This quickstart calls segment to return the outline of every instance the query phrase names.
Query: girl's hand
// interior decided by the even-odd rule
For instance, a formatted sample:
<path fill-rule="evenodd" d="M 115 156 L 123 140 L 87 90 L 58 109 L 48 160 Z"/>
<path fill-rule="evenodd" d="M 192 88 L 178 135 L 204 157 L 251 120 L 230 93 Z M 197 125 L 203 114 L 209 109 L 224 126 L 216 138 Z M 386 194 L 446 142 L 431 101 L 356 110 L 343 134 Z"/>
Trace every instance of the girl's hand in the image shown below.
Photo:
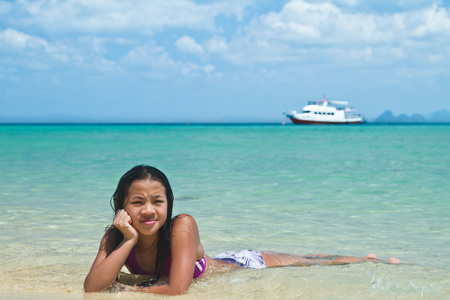
<path fill-rule="evenodd" d="M 132 240 L 137 240 L 139 235 L 137 230 L 132 226 L 132 220 L 131 218 L 125 210 L 121 209 L 119 210 L 118 210 L 116 215 L 113 221 L 113 225 L 121 231 L 124 236 L 125 239 Z"/>

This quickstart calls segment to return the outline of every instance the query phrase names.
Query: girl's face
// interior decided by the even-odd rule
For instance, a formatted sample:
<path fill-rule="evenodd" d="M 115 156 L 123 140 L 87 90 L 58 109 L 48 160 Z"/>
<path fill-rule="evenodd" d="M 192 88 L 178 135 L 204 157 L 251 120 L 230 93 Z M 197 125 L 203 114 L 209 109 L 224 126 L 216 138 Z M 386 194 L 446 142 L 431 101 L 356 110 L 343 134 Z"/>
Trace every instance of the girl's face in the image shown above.
<path fill-rule="evenodd" d="M 160 182 L 155 180 L 146 179 L 144 180 L 139 180 L 132 183 L 128 192 L 128 198 L 124 210 L 128 213 L 132 220 L 132 226 L 135 227 L 138 232 L 143 235 L 156 235 L 158 231 L 164 224 L 167 218 L 167 213 L 168 201 L 166 195 L 165 187 Z"/>

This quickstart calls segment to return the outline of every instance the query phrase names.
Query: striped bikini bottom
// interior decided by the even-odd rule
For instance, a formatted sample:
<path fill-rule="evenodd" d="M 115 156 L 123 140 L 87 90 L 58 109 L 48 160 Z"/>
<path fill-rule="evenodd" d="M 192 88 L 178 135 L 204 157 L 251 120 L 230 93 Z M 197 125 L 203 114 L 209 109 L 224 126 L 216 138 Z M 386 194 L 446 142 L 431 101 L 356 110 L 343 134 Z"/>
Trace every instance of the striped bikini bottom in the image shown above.
<path fill-rule="evenodd" d="M 245 268 L 252 268 L 257 269 L 266 268 L 264 260 L 260 252 L 251 250 L 241 250 L 239 251 L 230 251 L 219 254 L 213 257 L 213 259 L 223 260 L 228 262 L 233 263 Z"/>

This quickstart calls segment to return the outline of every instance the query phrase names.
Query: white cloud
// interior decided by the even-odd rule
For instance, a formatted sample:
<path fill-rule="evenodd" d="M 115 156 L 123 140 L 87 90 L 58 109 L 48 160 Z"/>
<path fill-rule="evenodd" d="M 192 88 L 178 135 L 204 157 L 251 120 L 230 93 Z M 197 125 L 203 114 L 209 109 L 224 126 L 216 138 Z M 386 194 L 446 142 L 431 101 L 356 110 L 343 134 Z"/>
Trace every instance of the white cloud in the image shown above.
<path fill-rule="evenodd" d="M 280 13 L 273 13 L 260 17 L 253 27 L 249 27 L 249 34 L 258 37 L 266 37 L 272 39 L 283 40 L 291 42 L 324 44 L 325 43 L 345 43 L 357 41 L 371 43 L 384 40 L 392 35 L 385 33 L 386 25 L 392 30 L 392 27 L 387 24 L 392 23 L 387 17 L 374 15 L 346 13 L 336 6 L 330 3 L 310 3 L 300 0 L 294 0 L 286 4 Z"/>
<path fill-rule="evenodd" d="M 378 12 L 356 9 L 364 2 L 356 0 L 291 0 L 284 5 L 281 10 L 254 15 L 250 20 L 244 18 L 244 8 L 249 5 L 249 1 L 216 1 L 205 4 L 184 0 L 156 1 L 132 0 L 128 1 L 110 0 L 41 0 L 37 1 L 21 0 L 8 5 L 0 1 L 0 11 L 11 15 L 0 22 L 10 29 L 0 30 L 0 48 L 32 50 L 36 61 L 40 61 L 39 53 L 45 55 L 49 60 L 74 63 L 77 67 L 97 67 L 105 71 L 119 65 L 124 70 L 152 70 L 160 72 L 191 74 L 208 73 L 217 73 L 213 59 L 220 58 L 235 64 L 284 63 L 303 65 L 317 64 L 341 66 L 353 64 L 357 66 L 387 64 L 395 62 L 430 62 L 449 61 L 448 40 L 450 33 L 450 17 L 447 9 L 437 2 L 424 8 L 395 12 Z M 218 15 L 234 16 L 236 23 L 219 23 L 224 29 L 219 34 L 215 23 Z M 197 55 L 190 61 L 182 61 L 178 56 L 179 52 Z M 147 37 L 138 36 L 162 32 L 151 39 L 149 43 Z M 160 47 L 174 42 L 178 52 L 171 47 Z M 170 40 L 177 34 L 182 37 L 175 41 Z M 12 23 L 25 32 L 13 28 Z M 63 39 L 56 40 L 62 33 Z M 166 29 L 172 30 L 166 35 Z M 180 30 L 174 33 L 172 29 Z M 188 29 L 189 35 L 184 35 Z"/>
<path fill-rule="evenodd" d="M 237 1 L 225 2 L 215 2 L 207 4 L 200 4 L 186 0 L 172 0 L 168 1 L 150 0 L 69 0 L 65 1 L 47 0 L 34 1 L 30 0 L 15 1 L 13 9 L 19 12 L 26 11 L 26 15 L 18 13 L 15 17 L 14 24 L 41 27 L 51 32 L 58 31 L 97 32 L 112 32 L 131 31 L 135 34 L 153 34 L 167 28 L 179 27 L 211 31 L 215 30 L 215 19 L 218 14 L 242 16 L 246 3 Z"/>
<path fill-rule="evenodd" d="M 391 0 L 387 1 L 373 0 L 308 0 L 308 2 L 315 3 L 331 3 L 341 7 L 363 9 L 372 11 L 376 10 L 389 11 L 393 11 L 415 9 L 431 5 L 435 3 L 442 5 L 443 0 Z"/>
<path fill-rule="evenodd" d="M 9 54 L 7 59 L 3 59 L 2 62 L 10 64 L 15 64 L 24 68 L 32 70 L 43 69 L 52 69 L 52 67 L 57 66 L 60 68 L 61 64 L 71 64 L 78 67 L 101 70 L 105 71 L 113 69 L 116 63 L 97 55 L 90 49 L 86 54 L 86 46 L 87 42 L 81 39 L 75 45 L 71 42 L 67 41 L 53 42 L 52 43 L 39 37 L 31 35 L 9 28 L 5 30 L 0 30 L 0 49 Z M 93 41 L 89 40 L 89 43 L 94 45 L 91 47 L 101 47 L 94 44 L 101 42 L 95 38 Z"/>
<path fill-rule="evenodd" d="M 431 32 L 449 35 L 450 19 L 446 9 L 436 5 L 423 9 L 390 14 L 362 13 L 354 13 L 344 12 L 335 5 L 327 3 L 313 4 L 300 0 L 295 0 L 286 4 L 280 13 L 263 16 L 260 23 L 266 31 L 268 28 L 272 38 L 278 37 L 293 41 L 303 42 L 308 40 L 317 43 L 326 42 L 340 44 L 346 44 L 350 42 L 372 44 L 396 42 L 400 39 L 416 35 L 418 31 L 423 34 Z M 277 27 L 272 26 L 277 23 Z"/>
<path fill-rule="evenodd" d="M 216 67 L 210 64 L 202 65 L 197 63 L 191 62 L 178 62 L 177 67 L 177 72 L 185 76 L 193 77 L 198 76 L 205 75 L 212 76 L 219 77 L 222 75 L 218 72 L 216 72 Z"/>
<path fill-rule="evenodd" d="M 174 60 L 170 58 L 169 54 L 165 51 L 163 47 L 158 46 L 153 42 L 149 42 L 149 43 L 135 47 L 122 59 L 124 63 L 145 68 L 151 67 L 154 68 L 173 68 L 177 66 Z"/>
<path fill-rule="evenodd" d="M 412 60 L 415 63 L 419 63 L 422 58 L 432 62 L 429 58 L 432 52 L 433 60 L 449 58 L 448 48 L 447 44 L 450 37 L 450 17 L 447 9 L 437 4 L 424 8 L 405 11 L 399 13 L 353 12 L 344 10 L 332 3 L 313 3 L 300 0 L 292 0 L 284 5 L 281 11 L 268 13 L 254 18 L 247 26 L 242 29 L 242 34 L 230 40 L 227 44 L 227 52 L 222 52 L 224 58 L 238 64 L 251 64 L 262 62 L 294 61 L 311 63 L 318 62 L 339 65 L 353 63 L 358 66 L 362 63 L 373 64 L 382 64 Z"/>
<path fill-rule="evenodd" d="M 34 49 L 39 48 L 48 49 L 48 44 L 45 40 L 38 37 L 28 35 L 22 32 L 20 32 L 14 29 L 9 28 L 5 30 L 0 30 L 0 45 L 7 46 L 14 48 L 19 48 L 23 49 L 28 48 L 32 48 Z"/>
<path fill-rule="evenodd" d="M 225 38 L 218 36 L 213 36 L 212 38 L 207 41 L 205 46 L 207 50 L 208 51 L 212 53 L 226 53 L 228 49 L 228 47 L 227 42 Z"/>
<path fill-rule="evenodd" d="M 154 42 L 150 42 L 145 45 L 134 47 L 121 61 L 121 65 L 129 71 L 131 72 L 135 70 L 149 74 L 153 77 L 159 77 L 176 76 L 177 74 L 181 74 L 185 76 L 195 76 L 203 74 L 219 76 L 221 74 L 215 71 L 215 67 L 211 64 L 201 65 L 197 63 L 191 62 L 175 61 L 163 47 L 157 46 Z"/>
<path fill-rule="evenodd" d="M 180 52 L 195 54 L 199 55 L 204 53 L 204 51 L 203 47 L 199 44 L 192 38 L 188 36 L 183 36 L 176 41 L 175 44 L 177 48 Z"/>
<path fill-rule="evenodd" d="M 206 64 L 203 68 L 206 73 L 211 73 L 215 71 L 215 67 L 213 65 L 209 64 L 207 66 Z"/>
<path fill-rule="evenodd" d="M 434 5 L 432 7 L 415 12 L 410 14 L 410 19 L 413 20 L 411 25 L 416 27 L 411 32 L 411 36 L 421 37 L 432 34 L 436 34 L 440 33 L 450 38 L 450 16 L 448 11 L 445 8 Z"/>
<path fill-rule="evenodd" d="M 109 39 L 105 38 L 97 37 L 83 36 L 78 39 L 78 41 L 81 45 L 85 45 L 87 48 L 91 49 L 92 52 L 97 53 L 105 53 L 106 51 L 106 45 L 109 41 Z"/>

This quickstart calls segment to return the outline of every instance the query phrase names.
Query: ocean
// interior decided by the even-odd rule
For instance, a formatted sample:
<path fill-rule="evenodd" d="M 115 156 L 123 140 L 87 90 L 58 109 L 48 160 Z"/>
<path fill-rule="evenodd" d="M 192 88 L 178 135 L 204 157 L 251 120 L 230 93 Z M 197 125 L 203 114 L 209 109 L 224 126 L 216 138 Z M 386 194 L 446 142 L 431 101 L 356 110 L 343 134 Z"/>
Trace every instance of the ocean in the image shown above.
<path fill-rule="evenodd" d="M 320 253 L 361 257 L 374 252 L 380 259 L 399 258 L 403 264 L 363 263 L 335 266 L 289 267 L 258 270 L 240 270 L 196 281 L 182 299 L 418 299 L 450 299 L 450 125 L 398 125 L 304 126 L 274 124 L 222 125 L 173 125 L 0 125 L 0 299 L 148 299 L 146 294 L 114 291 L 85 295 L 83 291 L 83 281 L 96 255 L 101 237 L 113 218 L 110 199 L 120 177 L 133 166 L 145 163 L 159 168 L 168 176 L 175 194 L 174 214 L 189 213 L 195 218 L 199 226 L 202 243 L 208 256 L 231 250 L 249 249 L 302 254 Z"/>

